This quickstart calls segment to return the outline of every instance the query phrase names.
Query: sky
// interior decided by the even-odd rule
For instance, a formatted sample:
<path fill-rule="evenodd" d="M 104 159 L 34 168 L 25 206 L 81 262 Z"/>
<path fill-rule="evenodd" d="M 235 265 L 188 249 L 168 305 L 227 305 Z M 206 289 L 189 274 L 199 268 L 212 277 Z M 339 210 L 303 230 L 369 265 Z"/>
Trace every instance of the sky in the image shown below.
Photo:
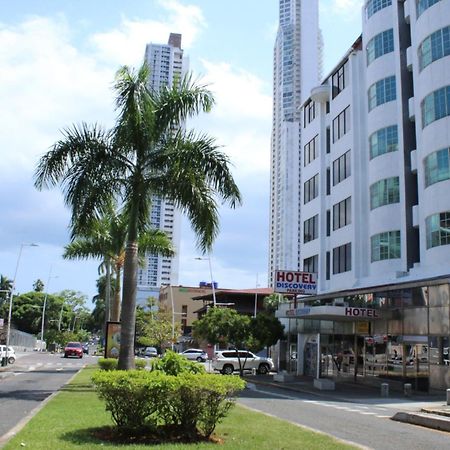
<path fill-rule="evenodd" d="M 68 289 L 82 292 L 90 300 L 96 293 L 99 261 L 66 261 L 61 258 L 63 248 L 69 241 L 68 227 L 70 216 L 59 189 L 38 191 L 34 188 L 33 176 L 38 160 L 61 136 L 61 130 L 71 125 L 86 122 L 112 126 L 115 116 L 112 87 L 115 73 L 121 65 L 139 66 L 142 62 L 146 43 L 167 43 L 170 32 L 182 33 L 182 46 L 190 62 L 190 68 L 196 78 L 209 85 L 216 98 L 214 110 L 188 123 L 188 127 L 213 135 L 231 160 L 233 174 L 243 196 L 243 205 L 235 210 L 220 209 L 220 233 L 210 256 L 213 278 L 221 288 L 250 288 L 267 286 L 271 118 L 272 110 L 272 55 L 278 20 L 278 0 L 38 0 L 0 1 L 0 274 L 12 279 L 16 276 L 16 292 L 28 292 L 37 279 L 41 279 L 50 293 Z M 324 39 L 324 76 L 330 72 L 361 32 L 361 0 L 319 0 L 320 25 Z M 195 246 L 195 239 L 187 219 L 183 219 L 181 242 L 179 284 L 195 286 L 201 281 L 210 281 L 208 261 L 194 259 L 202 256 Z"/>

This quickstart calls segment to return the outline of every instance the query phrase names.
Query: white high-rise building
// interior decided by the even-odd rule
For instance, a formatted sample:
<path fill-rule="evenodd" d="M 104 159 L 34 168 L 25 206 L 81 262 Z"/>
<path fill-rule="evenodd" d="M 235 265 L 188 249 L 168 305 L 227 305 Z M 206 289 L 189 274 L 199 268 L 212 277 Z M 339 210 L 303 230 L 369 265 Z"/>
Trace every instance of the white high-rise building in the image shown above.
<path fill-rule="evenodd" d="M 276 269 L 294 270 L 300 268 L 299 241 L 300 222 L 299 201 L 301 180 L 300 161 L 300 107 L 303 97 L 308 96 L 312 87 L 318 84 L 320 77 L 320 70 L 322 62 L 322 40 L 318 24 L 318 0 L 279 0 L 279 26 L 274 48 L 273 83 L 273 118 L 271 142 L 271 171 L 269 257 L 269 285 L 273 284 L 273 274 Z"/>
<path fill-rule="evenodd" d="M 158 298 L 161 285 L 166 284 L 174 285 L 178 284 L 181 213 L 172 202 L 153 195 L 151 213 L 151 226 L 167 233 L 171 239 L 175 248 L 176 254 L 172 259 L 155 254 L 146 254 L 146 266 L 138 270 L 138 283 L 137 300 L 142 303 L 150 296 Z M 164 86 L 171 85 L 181 79 L 188 69 L 188 60 L 184 55 L 181 46 L 181 34 L 171 33 L 167 44 L 148 44 L 146 48 L 145 59 L 150 69 L 150 88 L 157 91 Z"/>

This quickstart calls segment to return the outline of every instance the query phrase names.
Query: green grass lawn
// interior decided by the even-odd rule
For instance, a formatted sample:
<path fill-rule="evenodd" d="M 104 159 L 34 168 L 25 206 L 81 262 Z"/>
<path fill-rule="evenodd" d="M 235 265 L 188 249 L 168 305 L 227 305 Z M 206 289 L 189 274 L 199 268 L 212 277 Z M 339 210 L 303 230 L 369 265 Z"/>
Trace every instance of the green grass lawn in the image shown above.
<path fill-rule="evenodd" d="M 167 450 L 178 449 L 263 450 L 297 450 L 348 449 L 353 448 L 327 436 L 315 433 L 281 420 L 248 410 L 237 405 L 217 428 L 214 435 L 220 443 L 210 442 L 191 444 L 140 445 L 136 444 L 121 445 L 102 441 L 93 436 L 92 432 L 95 428 L 113 425 L 110 416 L 104 409 L 104 403 L 98 400 L 90 380 L 92 374 L 96 367 L 91 366 L 83 370 L 26 425 L 23 430 L 5 445 L 4 449 L 18 449 L 27 448 L 35 450 L 42 449 L 50 450 L 111 448 L 132 449 L 137 450 L 150 448 Z"/>

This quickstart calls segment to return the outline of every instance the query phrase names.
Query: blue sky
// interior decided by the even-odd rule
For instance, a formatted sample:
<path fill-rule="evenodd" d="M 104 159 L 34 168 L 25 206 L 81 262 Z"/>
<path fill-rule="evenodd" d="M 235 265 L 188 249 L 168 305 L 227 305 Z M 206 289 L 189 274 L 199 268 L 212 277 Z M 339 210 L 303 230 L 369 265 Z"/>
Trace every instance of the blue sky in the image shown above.
<path fill-rule="evenodd" d="M 272 53 L 277 24 L 277 0 L 65 0 L 0 0 L 0 122 L 2 126 L 0 137 L 1 170 L 0 175 L 0 274 L 13 278 L 21 243 L 36 242 L 40 247 L 23 247 L 16 283 L 19 293 L 31 290 L 33 282 L 40 277 L 46 284 L 52 269 L 49 292 L 67 289 L 79 290 L 90 298 L 95 295 L 98 261 L 66 262 L 61 259 L 62 248 L 68 241 L 69 214 L 63 203 L 59 190 L 39 192 L 33 188 L 33 173 L 38 159 L 60 136 L 59 130 L 82 121 L 112 125 L 114 118 L 111 86 L 115 71 L 123 64 L 138 66 L 142 61 L 146 42 L 165 43 L 171 31 L 183 34 L 183 47 L 190 60 L 191 70 L 209 84 L 216 97 L 217 105 L 211 114 L 202 116 L 189 125 L 215 136 L 233 162 L 233 171 L 244 198 L 244 205 L 238 210 L 221 210 L 221 232 L 211 256 L 213 275 L 220 287 L 249 288 L 267 283 L 267 253 L 272 74 Z M 361 0 L 320 0 L 320 23 L 324 37 L 324 72 L 328 73 L 361 32 Z M 192 285 L 209 278 L 208 262 L 193 259 L 199 255 L 188 222 L 184 219 L 180 257 L 180 284 Z"/>

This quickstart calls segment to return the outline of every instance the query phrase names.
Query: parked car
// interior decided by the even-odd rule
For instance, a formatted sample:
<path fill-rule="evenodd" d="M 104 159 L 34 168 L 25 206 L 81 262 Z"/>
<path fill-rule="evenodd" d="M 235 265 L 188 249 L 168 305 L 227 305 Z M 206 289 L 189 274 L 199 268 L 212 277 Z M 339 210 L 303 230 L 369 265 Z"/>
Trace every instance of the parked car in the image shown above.
<path fill-rule="evenodd" d="M 158 352 L 156 348 L 154 347 L 146 347 L 144 352 L 144 356 L 147 357 L 158 357 Z"/>
<path fill-rule="evenodd" d="M 6 347 L 5 345 L 1 345 L 0 348 L 0 361 L 1 361 L 6 357 L 6 353 L 8 353 L 8 364 L 12 364 L 14 363 L 16 359 L 15 351 L 12 346 L 8 346 L 8 352 L 6 352 Z"/>
<path fill-rule="evenodd" d="M 212 363 L 212 368 L 216 371 L 229 375 L 236 371 L 239 371 L 239 362 L 236 350 L 224 350 L 220 351 L 216 351 Z M 267 374 L 272 370 L 274 370 L 274 364 L 271 358 L 258 357 L 251 352 L 243 350 L 238 350 L 239 358 L 245 370 L 251 370 L 255 369 L 259 374 Z"/>
<path fill-rule="evenodd" d="M 208 355 L 204 350 L 198 349 L 188 349 L 180 353 L 183 356 L 190 360 L 195 360 L 199 362 L 203 362 L 207 361 L 208 357 Z"/>
<path fill-rule="evenodd" d="M 79 342 L 70 342 L 65 346 L 64 353 L 64 358 L 68 358 L 70 356 L 74 356 L 80 358 L 84 357 L 83 356 L 83 348 L 81 343 Z"/>

